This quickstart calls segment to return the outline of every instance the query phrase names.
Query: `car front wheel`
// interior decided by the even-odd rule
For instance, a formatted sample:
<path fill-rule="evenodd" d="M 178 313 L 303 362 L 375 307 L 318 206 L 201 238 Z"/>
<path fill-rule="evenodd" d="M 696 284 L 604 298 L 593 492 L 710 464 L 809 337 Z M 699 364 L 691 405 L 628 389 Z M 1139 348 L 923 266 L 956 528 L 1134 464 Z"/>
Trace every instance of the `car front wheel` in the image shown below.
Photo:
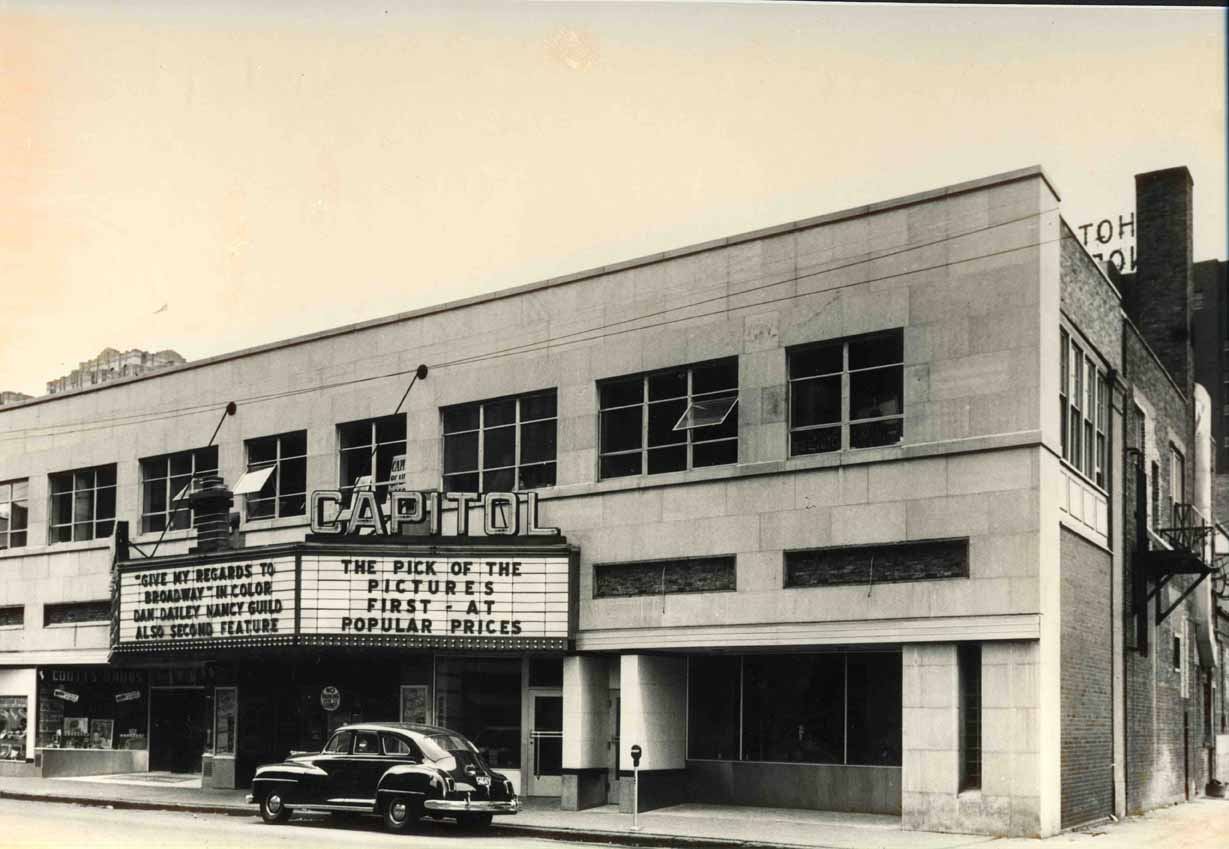
<path fill-rule="evenodd" d="M 394 797 L 384 806 L 383 815 L 384 824 L 386 829 L 393 832 L 405 832 L 414 828 L 419 818 L 419 812 L 411 801 L 403 797 Z"/>
<path fill-rule="evenodd" d="M 489 813 L 468 813 L 458 815 L 457 822 L 461 827 L 469 829 L 480 829 L 489 827 L 492 823 L 494 817 Z"/>
<path fill-rule="evenodd" d="M 267 793 L 260 801 L 260 813 L 264 822 L 271 824 L 284 823 L 289 817 L 292 811 L 284 803 L 279 791 L 274 790 Z"/>

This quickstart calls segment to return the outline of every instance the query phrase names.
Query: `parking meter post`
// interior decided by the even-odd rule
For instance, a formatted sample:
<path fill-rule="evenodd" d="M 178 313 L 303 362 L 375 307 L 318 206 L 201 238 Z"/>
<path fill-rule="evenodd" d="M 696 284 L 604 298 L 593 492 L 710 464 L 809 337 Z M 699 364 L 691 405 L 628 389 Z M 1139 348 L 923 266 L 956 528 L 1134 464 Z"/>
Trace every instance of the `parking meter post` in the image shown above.
<path fill-rule="evenodd" d="M 632 831 L 639 831 L 638 814 L 639 802 L 638 798 L 639 794 L 639 766 L 642 753 L 642 748 L 638 745 L 632 745 L 630 752 L 633 763 L 633 822 Z"/>

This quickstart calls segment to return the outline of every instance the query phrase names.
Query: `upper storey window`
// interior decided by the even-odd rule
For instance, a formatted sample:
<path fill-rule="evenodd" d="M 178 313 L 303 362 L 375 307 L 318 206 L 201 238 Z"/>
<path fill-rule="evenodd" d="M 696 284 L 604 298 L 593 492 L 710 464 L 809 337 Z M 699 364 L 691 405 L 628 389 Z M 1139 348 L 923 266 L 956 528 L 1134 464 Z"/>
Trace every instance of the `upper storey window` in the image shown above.
<path fill-rule="evenodd" d="M 557 392 L 552 389 L 525 395 L 453 406 L 441 409 L 444 438 L 444 490 L 460 492 L 513 491 L 553 486 L 556 482 L 557 436 Z"/>
<path fill-rule="evenodd" d="M 897 444 L 903 439 L 903 335 L 900 329 L 889 332 L 819 343 L 789 351 L 790 415 L 790 452 L 793 456 Z"/>
<path fill-rule="evenodd" d="M 194 476 L 218 473 L 218 450 L 215 445 L 206 448 L 141 459 L 142 493 L 141 533 L 161 532 L 169 527 L 174 530 L 189 528 L 193 523 L 193 516 L 185 501 Z"/>
<path fill-rule="evenodd" d="M 54 543 L 87 540 L 111 536 L 116 513 L 116 464 L 99 466 L 49 475 L 50 501 L 50 513 L 48 543 Z"/>
<path fill-rule="evenodd" d="M 339 481 L 345 502 L 349 504 L 356 484 L 362 477 L 375 486 L 380 500 L 384 500 L 392 475 L 394 457 L 405 457 L 407 432 L 405 415 L 395 415 L 343 424 L 338 426 L 339 448 Z"/>
<path fill-rule="evenodd" d="M 306 463 L 307 445 L 306 430 L 246 441 L 248 472 L 261 475 L 244 476 L 260 486 L 258 490 L 246 495 L 245 517 L 251 520 L 304 515 L 306 500 Z M 236 491 L 247 488 L 236 485 Z"/>
<path fill-rule="evenodd" d="M 736 357 L 714 362 L 609 380 L 600 383 L 601 478 L 669 472 L 738 462 L 738 362 Z"/>
<path fill-rule="evenodd" d="M 1066 329 L 1060 329 L 1060 396 L 1063 458 L 1073 467 L 1102 488 L 1106 487 L 1108 411 L 1109 395 L 1105 373 L 1092 357 Z"/>
<path fill-rule="evenodd" d="M 27 544 L 28 507 L 28 479 L 22 479 L 0 483 L 0 549 L 22 547 Z"/>

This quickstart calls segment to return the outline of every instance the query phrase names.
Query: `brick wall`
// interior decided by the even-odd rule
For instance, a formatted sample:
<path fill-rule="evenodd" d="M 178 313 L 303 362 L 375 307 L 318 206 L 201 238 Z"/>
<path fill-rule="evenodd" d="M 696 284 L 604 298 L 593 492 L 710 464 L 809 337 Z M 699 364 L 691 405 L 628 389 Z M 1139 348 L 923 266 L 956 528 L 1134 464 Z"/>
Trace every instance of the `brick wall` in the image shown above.
<path fill-rule="evenodd" d="M 1064 221 L 1061 245 L 1061 277 L 1060 304 L 1063 312 L 1112 368 L 1121 368 L 1122 330 L 1119 295 L 1101 274 Z"/>
<path fill-rule="evenodd" d="M 1173 667 L 1172 646 L 1173 635 L 1198 617 L 1194 594 L 1157 626 L 1154 603 L 1147 605 L 1148 653 L 1143 654 L 1137 640 L 1133 610 L 1136 526 L 1134 472 L 1129 459 L 1123 481 L 1124 608 L 1122 612 L 1124 647 L 1124 696 L 1126 703 L 1126 771 L 1128 812 L 1135 813 L 1186 799 L 1187 788 L 1200 793 L 1207 780 L 1207 756 L 1203 747 L 1202 682 L 1193 638 L 1182 644 L 1189 671 L 1188 698 L 1181 696 L 1181 672 Z M 1185 399 L 1150 353 L 1135 328 L 1128 324 L 1124 339 L 1125 372 L 1132 384 L 1127 394 L 1126 448 L 1141 448 L 1149 458 L 1162 461 L 1158 500 L 1163 506 L 1170 500 L 1167 451 L 1171 437 L 1193 444 L 1193 417 Z M 1190 584 L 1191 578 L 1179 576 L 1162 593 L 1162 607 L 1167 607 Z M 1186 492 L 1174 494 L 1177 501 L 1193 500 L 1194 452 L 1187 451 Z M 1139 445 L 1135 403 L 1148 413 L 1144 446 Z M 1167 525 L 1163 518 L 1155 527 Z"/>
<path fill-rule="evenodd" d="M 1113 814 L 1112 625 L 1110 605 L 1111 555 L 1065 528 L 1061 531 L 1061 687 L 1062 737 L 1061 744 L 1062 828 L 1070 827 Z"/>

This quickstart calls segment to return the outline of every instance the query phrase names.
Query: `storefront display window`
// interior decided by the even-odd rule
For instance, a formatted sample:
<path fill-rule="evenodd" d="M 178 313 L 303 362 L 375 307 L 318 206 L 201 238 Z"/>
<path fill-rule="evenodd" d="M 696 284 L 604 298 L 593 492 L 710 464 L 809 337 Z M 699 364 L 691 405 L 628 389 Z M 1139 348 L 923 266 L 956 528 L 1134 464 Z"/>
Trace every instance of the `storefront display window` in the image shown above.
<path fill-rule="evenodd" d="M 139 670 L 122 670 L 94 667 L 44 668 L 39 670 L 36 745 L 40 748 L 105 749 L 147 749 L 148 690 L 145 671 Z"/>
<path fill-rule="evenodd" d="M 26 756 L 28 713 L 27 696 L 0 696 L 0 760 L 24 760 Z"/>
<path fill-rule="evenodd" d="M 521 743 L 521 679 L 522 663 L 520 658 L 478 658 L 438 657 L 436 668 L 436 724 L 459 732 L 470 739 L 479 749 L 488 763 L 497 768 L 519 768 Z"/>
<path fill-rule="evenodd" d="M 766 762 L 900 766 L 902 754 L 902 675 L 900 654 L 895 652 L 835 653 L 820 654 L 693 657 L 689 661 L 688 758 Z"/>
<path fill-rule="evenodd" d="M 218 687 L 215 691 L 214 706 L 215 712 L 213 750 L 214 755 L 234 755 L 235 751 L 236 728 L 238 709 L 237 689 L 233 687 Z"/>

